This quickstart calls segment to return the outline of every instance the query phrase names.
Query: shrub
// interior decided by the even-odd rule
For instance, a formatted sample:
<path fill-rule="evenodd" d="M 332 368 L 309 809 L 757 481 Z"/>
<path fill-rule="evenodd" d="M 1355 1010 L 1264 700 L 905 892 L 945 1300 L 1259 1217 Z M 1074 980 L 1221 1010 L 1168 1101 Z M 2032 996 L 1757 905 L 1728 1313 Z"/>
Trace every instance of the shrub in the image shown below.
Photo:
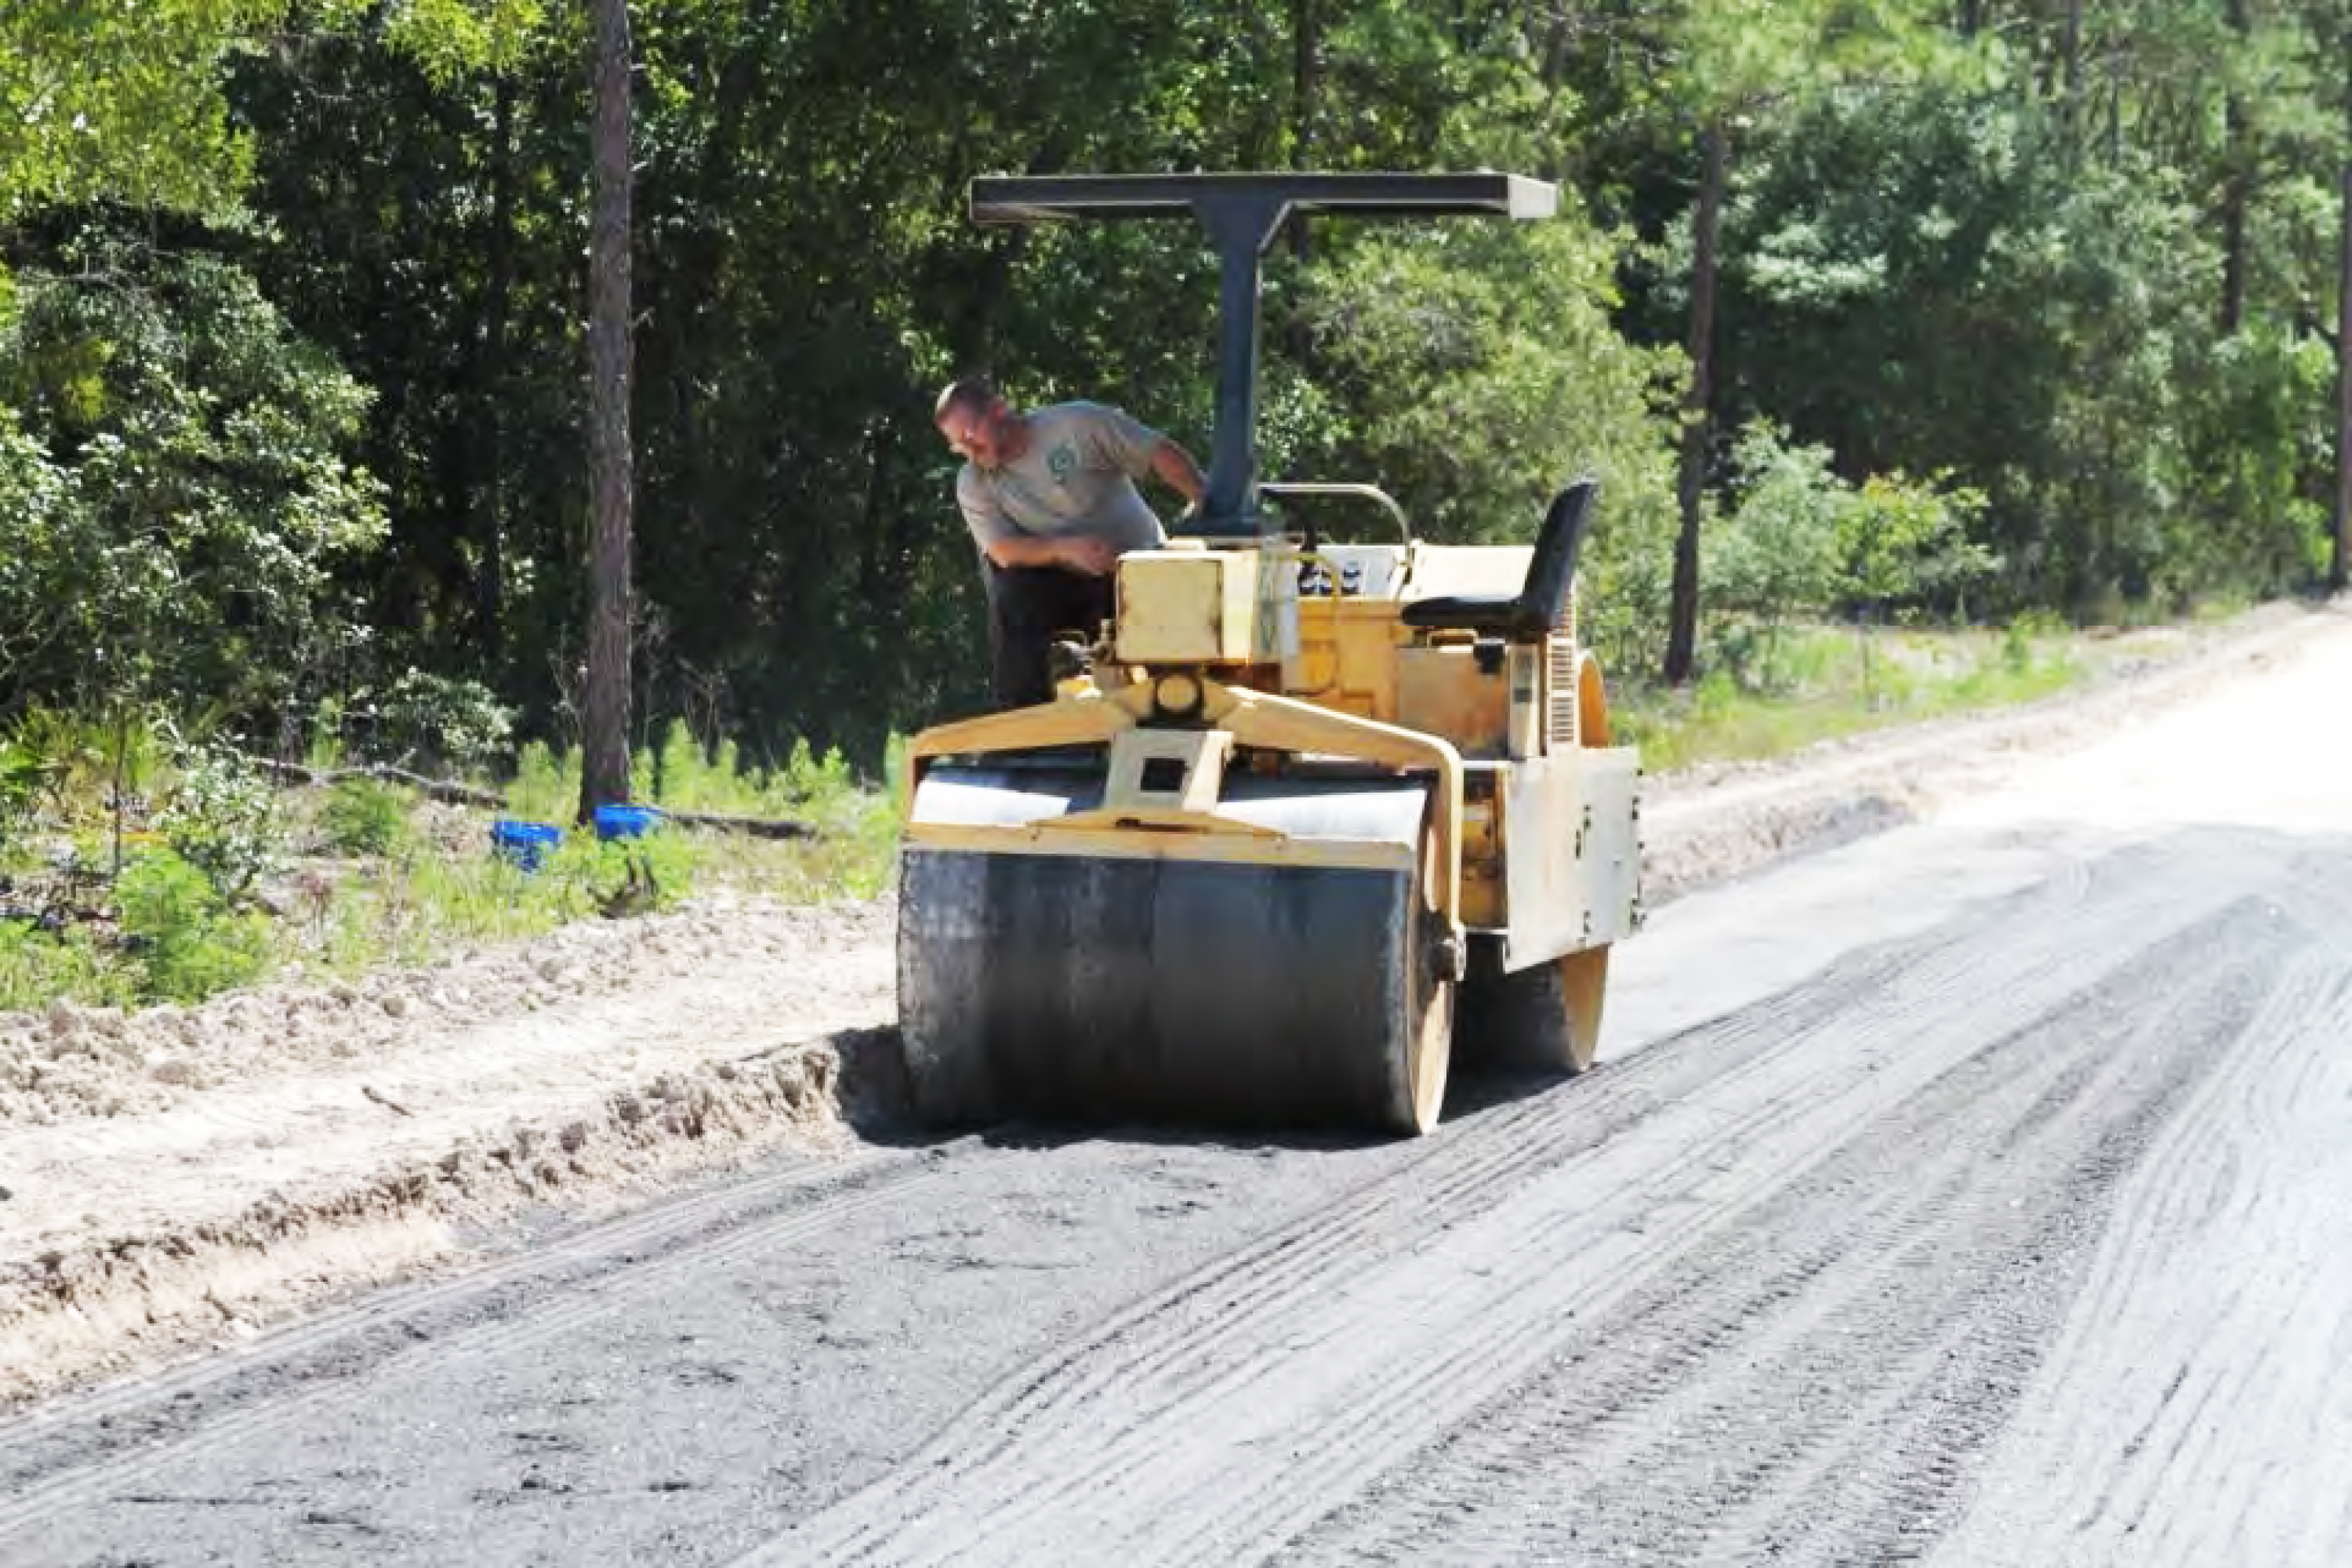
<path fill-rule="evenodd" d="M 127 948 L 143 972 L 142 994 L 152 999 L 190 1003 L 258 977 L 270 958 L 270 936 L 267 917 L 257 911 L 233 909 L 208 873 L 167 849 L 141 855 L 127 866 L 116 888 Z"/>
<path fill-rule="evenodd" d="M 126 1005 L 140 997 L 140 975 L 81 927 L 55 931 L 22 921 L 0 920 L 0 1012 L 36 1010 L 64 995 L 91 1003 Z"/>
<path fill-rule="evenodd" d="M 446 766 L 463 771 L 482 768 L 508 747 L 515 715 L 479 682 L 443 677 L 411 668 L 393 681 L 362 710 L 373 719 L 373 745 L 387 757 L 409 757 L 427 766 Z"/>
<path fill-rule="evenodd" d="M 516 774 L 505 791 L 510 815 L 521 819 L 554 823 L 567 822 L 577 806 L 580 791 L 580 769 L 578 754 L 569 750 L 556 752 L 542 741 L 526 742 L 518 756 Z"/>
<path fill-rule="evenodd" d="M 599 841 L 588 831 L 572 833 L 540 874 L 540 886 L 563 920 L 600 914 L 615 918 L 670 908 L 691 891 L 704 858 L 703 851 L 686 836 L 675 831 L 659 830 L 635 840 Z"/>
<path fill-rule="evenodd" d="M 5 849 L 47 777 L 48 770 L 41 758 L 11 740 L 0 740 L 0 850 Z"/>
<path fill-rule="evenodd" d="M 331 789 L 320 816 L 329 847 L 341 856 L 390 856 L 402 847 L 408 838 L 408 804 L 406 795 L 398 787 L 372 779 L 353 778 L 341 781 Z"/>
<path fill-rule="evenodd" d="M 154 824 L 178 858 L 199 871 L 226 902 L 238 901 L 276 861 L 279 837 L 274 790 L 253 766 L 226 746 L 213 745 L 184 750 L 181 762 L 181 777 L 168 805 Z"/>

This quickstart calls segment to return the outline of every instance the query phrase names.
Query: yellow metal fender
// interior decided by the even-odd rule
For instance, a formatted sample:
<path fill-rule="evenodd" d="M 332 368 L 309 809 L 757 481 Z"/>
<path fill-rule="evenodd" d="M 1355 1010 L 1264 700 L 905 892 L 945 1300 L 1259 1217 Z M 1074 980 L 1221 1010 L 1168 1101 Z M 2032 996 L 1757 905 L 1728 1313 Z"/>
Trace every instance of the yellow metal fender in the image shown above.
<path fill-rule="evenodd" d="M 1431 901 L 1457 943 L 1463 933 L 1460 911 L 1464 764 L 1458 750 L 1444 739 L 1277 695 L 1233 687 L 1202 676 L 1201 721 L 1231 733 L 1237 742 L 1261 749 L 1329 755 L 1396 768 L 1428 770 L 1433 775 Z M 1153 711 L 1150 683 L 1139 681 L 1111 690 L 1085 687 L 1047 703 L 934 727 L 914 736 L 907 751 L 908 800 L 931 761 L 940 757 L 1108 742 L 1117 734 L 1140 725 Z M 1200 825 L 1213 831 L 1228 826 L 1211 816 Z"/>

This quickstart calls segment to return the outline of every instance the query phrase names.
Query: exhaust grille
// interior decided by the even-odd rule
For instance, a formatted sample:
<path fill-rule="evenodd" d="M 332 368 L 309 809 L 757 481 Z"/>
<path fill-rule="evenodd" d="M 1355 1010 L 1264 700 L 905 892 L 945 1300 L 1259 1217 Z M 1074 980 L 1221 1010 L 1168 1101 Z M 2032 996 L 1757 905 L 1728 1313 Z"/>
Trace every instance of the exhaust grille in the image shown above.
<path fill-rule="evenodd" d="M 1576 640 L 1578 584 L 1572 583 L 1560 616 L 1547 641 L 1547 738 L 1551 748 L 1572 748 L 1580 744 L 1578 731 L 1578 647 Z"/>

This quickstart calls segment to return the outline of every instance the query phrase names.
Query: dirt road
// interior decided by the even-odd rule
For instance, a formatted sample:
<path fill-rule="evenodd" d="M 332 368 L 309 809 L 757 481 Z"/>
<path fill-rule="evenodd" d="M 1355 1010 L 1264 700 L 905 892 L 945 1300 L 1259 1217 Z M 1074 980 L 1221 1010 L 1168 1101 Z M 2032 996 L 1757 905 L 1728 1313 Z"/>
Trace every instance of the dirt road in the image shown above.
<path fill-rule="evenodd" d="M 0 1563 L 79 1565 L 202 1563 L 1569 1563 L 2337 1564 L 2350 1560 L 2352 1247 L 2352 727 L 2324 721 L 2352 686 L 2352 626 L 2307 639 L 2267 673 L 1899 828 L 1678 900 L 1619 954 L 1604 1068 L 1574 1084 L 1470 1081 L 1438 1134 L 1410 1145 L 1258 1143 L 1024 1133 L 782 1159 L 598 1226 L 544 1213 L 493 1235 L 498 1260 L 460 1276 L 377 1295 L 184 1370 L 42 1405 L 0 1426 Z"/>

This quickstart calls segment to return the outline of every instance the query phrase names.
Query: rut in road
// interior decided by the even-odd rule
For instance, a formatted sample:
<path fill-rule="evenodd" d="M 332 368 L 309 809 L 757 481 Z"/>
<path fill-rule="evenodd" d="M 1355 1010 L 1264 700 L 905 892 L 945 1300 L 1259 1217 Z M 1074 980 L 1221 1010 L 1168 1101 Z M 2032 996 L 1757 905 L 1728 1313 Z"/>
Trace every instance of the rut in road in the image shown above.
<path fill-rule="evenodd" d="M 1582 1560 L 1611 1545 L 1671 1562 L 1722 1538 L 1819 1561 L 1866 1538 L 1898 1552 L 1937 1523 L 1953 1482 L 1992 1431 L 2059 1321 L 2106 1193 L 2195 1077 L 2241 1034 L 2312 937 L 2257 894 L 2283 878 L 2278 850 L 2239 835 L 2124 852 L 1907 943 L 1864 954 L 1767 1005 L 1664 1043 L 1598 1078 L 1458 1129 L 1419 1162 L 1152 1298 L 979 1403 L 891 1477 L 746 1558 L 752 1562 L 1227 1563 L 1265 1560 L 1296 1539 L 1302 1561 L 1526 1561 L 1555 1550 Z M 1835 1543 L 1808 1536 L 1824 1512 L 1856 1521 Z"/>

